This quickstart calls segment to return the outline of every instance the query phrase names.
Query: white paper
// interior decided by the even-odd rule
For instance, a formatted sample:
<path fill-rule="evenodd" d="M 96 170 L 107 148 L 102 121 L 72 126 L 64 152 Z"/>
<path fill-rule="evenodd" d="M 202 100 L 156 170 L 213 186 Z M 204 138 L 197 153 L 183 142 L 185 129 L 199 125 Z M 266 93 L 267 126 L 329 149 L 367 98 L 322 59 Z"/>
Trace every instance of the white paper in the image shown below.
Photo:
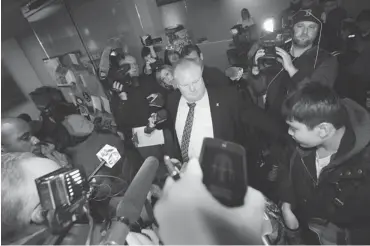
<path fill-rule="evenodd" d="M 105 112 L 110 113 L 108 114 L 112 114 L 111 111 L 109 102 L 107 98 L 101 96 L 100 99 L 101 97 L 102 102 Z"/>
<path fill-rule="evenodd" d="M 79 63 L 75 54 L 69 54 L 69 56 L 73 64 L 78 65 L 79 65 Z"/>
<path fill-rule="evenodd" d="M 134 128 L 133 131 L 134 136 L 136 134 L 138 142 L 138 146 L 136 147 L 144 147 L 158 145 L 163 145 L 164 143 L 164 137 L 163 132 L 164 131 L 155 129 L 151 134 L 147 134 L 144 132 L 145 126 L 144 127 Z"/>
<path fill-rule="evenodd" d="M 95 110 L 103 111 L 102 110 L 100 98 L 95 96 L 91 96 L 92 103 Z"/>

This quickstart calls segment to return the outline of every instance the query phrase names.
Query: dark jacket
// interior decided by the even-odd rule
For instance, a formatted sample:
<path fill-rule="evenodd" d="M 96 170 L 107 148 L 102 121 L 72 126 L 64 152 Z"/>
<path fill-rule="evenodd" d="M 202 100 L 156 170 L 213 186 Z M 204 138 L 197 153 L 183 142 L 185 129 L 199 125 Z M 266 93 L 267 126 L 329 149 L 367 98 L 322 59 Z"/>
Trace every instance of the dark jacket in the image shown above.
<path fill-rule="evenodd" d="M 262 111 L 255 115 L 251 115 L 254 119 L 252 123 L 256 127 L 265 132 L 270 132 L 274 129 L 279 129 L 280 132 L 274 132 L 273 135 L 283 135 L 287 133 L 285 121 L 281 115 L 281 107 L 288 93 L 296 89 L 300 85 L 310 81 L 316 81 L 328 86 L 333 87 L 337 74 L 338 64 L 337 59 L 327 52 L 320 49 L 316 60 L 317 47 L 313 47 L 305 52 L 299 57 L 295 59 L 293 57 L 293 64 L 299 71 L 291 78 L 288 73 L 284 69 L 280 63 L 272 66 L 258 76 L 252 76 L 248 82 L 259 86 L 263 83 L 266 91 L 266 99 L 265 112 Z M 259 125 L 263 122 L 269 122 L 268 126 L 265 124 Z"/>
<path fill-rule="evenodd" d="M 297 58 L 293 62 L 294 66 L 299 70 L 291 79 L 288 73 L 284 70 L 274 79 L 269 80 L 270 85 L 267 90 L 267 108 L 275 114 L 281 115 L 280 114 L 282 104 L 287 94 L 297 88 L 301 84 L 307 81 L 312 81 L 319 82 L 328 86 L 333 87 L 337 74 L 338 63 L 336 57 L 334 57 L 326 51 L 320 49 L 316 61 L 317 47 L 313 47 Z M 280 63 L 277 67 L 281 67 Z M 316 63 L 316 69 L 315 66 L 315 61 Z"/>
<path fill-rule="evenodd" d="M 323 44 L 325 48 L 326 49 L 331 52 L 340 49 L 341 43 L 341 37 L 340 37 L 342 25 L 343 20 L 347 18 L 347 14 L 346 10 L 340 7 L 339 7 L 327 13 L 326 22 L 324 25 L 323 32 Z"/>
<path fill-rule="evenodd" d="M 204 66 L 202 75 L 206 86 L 227 86 L 231 83 L 229 83 L 229 78 L 221 71 L 217 68 L 213 67 Z"/>
<path fill-rule="evenodd" d="M 279 173 L 280 181 L 280 198 L 283 202 L 287 202 L 292 204 L 294 212 L 303 225 L 313 218 L 320 218 L 328 221 L 342 228 L 348 229 L 351 234 L 351 244 L 369 244 L 370 218 L 370 116 L 365 109 L 349 99 L 344 99 L 343 102 L 346 108 L 348 116 L 348 122 L 346 125 L 346 130 L 337 153 L 332 158 L 331 162 L 322 171 L 317 180 L 315 161 L 315 150 L 303 150 L 297 147 L 286 166 L 282 165 Z"/>
<path fill-rule="evenodd" d="M 211 87 L 207 89 L 208 94 L 213 126 L 214 138 L 222 139 L 223 140 L 243 144 L 245 137 L 245 130 L 242 124 L 241 115 L 244 105 L 235 88 L 231 87 L 229 88 Z M 175 130 L 176 119 L 178 110 L 178 107 L 181 97 L 180 91 L 176 91 L 169 95 L 166 107 L 169 114 L 169 118 L 167 124 L 167 128 L 171 129 L 173 134 L 173 142 L 175 143 L 171 150 L 167 149 L 166 152 L 173 156 L 181 160 L 181 150 Z"/>
<path fill-rule="evenodd" d="M 124 132 L 131 131 L 132 128 L 146 126 L 148 122 L 148 119 L 152 113 L 156 112 L 159 108 L 149 106 L 149 102 L 147 97 L 154 93 L 159 93 L 163 95 L 165 100 L 167 95 L 168 91 L 159 85 L 155 80 L 154 76 L 141 75 L 139 78 L 139 87 L 129 87 L 125 90 L 127 93 L 128 100 L 123 101 L 119 98 L 118 93 L 114 92 L 110 103 L 113 115 L 117 125 L 119 131 Z"/>

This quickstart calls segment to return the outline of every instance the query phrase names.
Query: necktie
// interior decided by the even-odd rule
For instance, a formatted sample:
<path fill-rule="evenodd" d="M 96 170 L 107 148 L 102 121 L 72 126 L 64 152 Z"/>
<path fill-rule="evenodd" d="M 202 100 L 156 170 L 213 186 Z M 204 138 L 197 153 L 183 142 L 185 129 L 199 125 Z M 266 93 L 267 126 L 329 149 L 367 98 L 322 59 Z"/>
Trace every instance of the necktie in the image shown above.
<path fill-rule="evenodd" d="M 189 109 L 188 115 L 187 116 L 185 125 L 182 137 L 181 144 L 181 150 L 183 161 L 183 163 L 185 163 L 189 161 L 188 150 L 189 147 L 191 134 L 194 116 L 194 111 L 196 104 L 197 103 L 188 103 Z"/>

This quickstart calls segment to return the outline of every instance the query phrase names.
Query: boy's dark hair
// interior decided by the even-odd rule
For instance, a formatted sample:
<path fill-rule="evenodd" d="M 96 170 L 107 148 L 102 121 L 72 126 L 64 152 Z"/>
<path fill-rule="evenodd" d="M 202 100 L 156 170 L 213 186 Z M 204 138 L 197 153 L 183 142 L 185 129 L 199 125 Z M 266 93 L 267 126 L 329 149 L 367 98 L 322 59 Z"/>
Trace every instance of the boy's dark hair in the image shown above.
<path fill-rule="evenodd" d="M 332 89 L 317 82 L 311 82 L 304 85 L 287 97 L 284 102 L 282 108 L 282 113 L 286 120 L 291 121 L 295 120 L 306 125 L 310 129 L 312 129 L 318 125 L 325 122 L 330 123 L 337 129 L 343 127 L 346 121 L 347 114 L 344 107 L 341 102 L 339 97 Z"/>
<path fill-rule="evenodd" d="M 149 47 L 143 47 L 141 51 L 141 57 L 144 58 L 150 54 L 151 54 L 151 51 Z"/>
<path fill-rule="evenodd" d="M 183 58 L 187 56 L 195 50 L 200 58 L 201 52 L 200 48 L 196 45 L 192 44 L 189 44 L 183 47 L 181 55 L 182 57 Z"/>

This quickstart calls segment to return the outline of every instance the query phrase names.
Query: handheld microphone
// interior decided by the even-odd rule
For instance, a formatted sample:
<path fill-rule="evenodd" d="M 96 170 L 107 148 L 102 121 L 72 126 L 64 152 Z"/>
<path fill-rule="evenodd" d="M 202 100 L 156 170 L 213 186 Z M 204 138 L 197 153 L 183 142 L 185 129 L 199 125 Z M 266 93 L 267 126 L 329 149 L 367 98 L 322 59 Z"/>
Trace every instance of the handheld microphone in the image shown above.
<path fill-rule="evenodd" d="M 140 218 L 141 212 L 144 206 L 146 199 L 156 175 L 157 170 L 159 166 L 159 161 L 154 157 L 148 157 L 144 162 L 142 166 L 134 178 L 121 201 L 119 203 L 116 210 L 116 216 L 118 217 L 118 221 L 112 223 L 112 225 L 104 240 L 102 241 L 101 245 L 124 245 L 128 234 L 130 230 L 129 224 L 136 222 Z"/>
<path fill-rule="evenodd" d="M 147 134 L 151 134 L 155 129 L 156 125 L 162 123 L 167 120 L 168 116 L 167 111 L 164 109 L 162 109 L 157 112 L 158 113 L 153 113 L 149 119 L 149 121 L 147 125 L 144 130 L 145 133 Z"/>

